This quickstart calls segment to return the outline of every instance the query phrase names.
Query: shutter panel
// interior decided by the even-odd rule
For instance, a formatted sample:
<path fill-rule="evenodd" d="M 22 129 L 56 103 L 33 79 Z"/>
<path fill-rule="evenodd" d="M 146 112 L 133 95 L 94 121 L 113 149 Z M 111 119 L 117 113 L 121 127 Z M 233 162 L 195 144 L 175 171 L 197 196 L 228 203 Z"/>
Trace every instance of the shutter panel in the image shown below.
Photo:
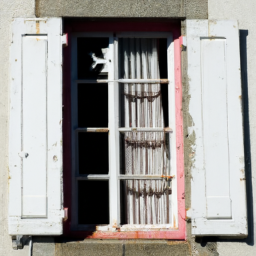
<path fill-rule="evenodd" d="M 24 19 L 20 18 L 13 21 L 13 34 L 10 57 L 11 69 L 10 106 L 9 151 L 9 235 L 55 235 L 62 234 L 62 219 L 63 215 L 62 194 L 62 46 L 61 42 L 62 22 L 61 18 L 37 19 Z"/>
<path fill-rule="evenodd" d="M 246 198 L 245 187 L 244 158 L 241 93 L 240 66 L 239 41 L 238 25 L 236 21 L 187 20 L 187 47 L 189 88 L 191 97 L 189 105 L 189 111 L 194 125 L 190 128 L 190 134 L 193 134 L 195 139 L 193 151 L 194 155 L 191 180 L 192 234 L 196 235 L 247 236 Z"/>

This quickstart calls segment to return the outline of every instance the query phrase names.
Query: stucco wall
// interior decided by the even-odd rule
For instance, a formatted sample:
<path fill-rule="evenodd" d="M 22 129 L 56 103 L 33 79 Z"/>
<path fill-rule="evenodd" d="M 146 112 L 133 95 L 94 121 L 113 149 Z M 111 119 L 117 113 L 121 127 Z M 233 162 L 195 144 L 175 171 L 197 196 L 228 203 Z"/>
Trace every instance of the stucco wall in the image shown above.
<path fill-rule="evenodd" d="M 35 0 L 36 4 L 36 16 L 41 17 L 50 17 L 54 16 L 71 17 L 127 17 L 162 17 L 179 18 L 184 17 L 197 19 L 207 18 L 207 4 L 208 0 L 136 0 L 104 0 L 106 1 L 98 0 L 58 0 L 60 1 L 52 0 Z"/>
<path fill-rule="evenodd" d="M 230 19 L 239 21 L 240 36 L 242 81 L 243 85 L 244 114 L 245 149 L 247 184 L 248 215 L 249 233 L 249 237 L 244 242 L 228 241 L 218 242 L 218 251 L 221 256 L 228 255 L 236 256 L 240 255 L 249 256 L 256 255 L 256 251 L 254 235 L 256 232 L 256 208 L 253 213 L 253 205 L 256 205 L 256 155 L 256 85 L 255 87 L 256 79 L 256 49 L 255 45 L 256 39 L 256 1 L 254 0 L 209 0 L 208 2 L 209 6 L 208 7 L 209 19 Z M 247 100 L 247 89 L 248 91 L 248 103 Z M 248 110 L 249 108 L 249 114 L 247 117 Z"/>
<path fill-rule="evenodd" d="M 0 31 L 1 35 L 0 42 L 0 256 L 18 255 L 21 256 L 28 255 L 28 246 L 25 246 L 24 250 L 20 251 L 13 251 L 10 237 L 8 234 L 7 218 L 8 208 L 8 142 L 8 137 L 9 99 L 9 48 L 11 40 L 11 22 L 14 17 L 34 17 L 34 0 L 0 0 Z"/>

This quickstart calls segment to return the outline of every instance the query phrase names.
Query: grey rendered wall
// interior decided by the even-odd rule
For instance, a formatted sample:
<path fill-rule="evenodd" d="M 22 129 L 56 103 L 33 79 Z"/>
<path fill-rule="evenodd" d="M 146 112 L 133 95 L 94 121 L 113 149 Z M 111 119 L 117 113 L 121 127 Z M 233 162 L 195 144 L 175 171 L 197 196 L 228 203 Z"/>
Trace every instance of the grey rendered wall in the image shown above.
<path fill-rule="evenodd" d="M 21 256 L 28 255 L 28 246 L 25 246 L 24 250 L 20 251 L 14 251 L 12 248 L 11 240 L 8 234 L 7 218 L 8 208 L 8 182 L 9 178 L 8 171 L 8 139 L 9 99 L 9 48 L 11 41 L 11 23 L 13 18 L 18 17 L 34 17 L 34 0 L 0 0 L 0 71 L 0 256 L 18 255 Z"/>
<path fill-rule="evenodd" d="M 256 255 L 256 249 L 254 236 L 256 233 L 256 209 L 253 210 L 253 205 L 256 205 L 256 141 L 256 85 L 256 49 L 255 45 L 256 39 L 256 0 L 208 0 L 208 7 L 209 19 L 230 19 L 239 21 L 240 37 L 241 65 L 244 115 L 245 155 L 246 162 L 247 188 L 248 212 L 248 219 L 249 237 L 244 241 L 220 241 L 217 245 L 218 251 L 220 256 L 230 255 L 235 256 L 241 255 L 246 256 L 251 256 Z"/>
<path fill-rule="evenodd" d="M 35 0 L 36 4 L 36 17 L 50 17 L 54 16 L 71 17 L 120 17 L 124 18 L 141 17 L 148 17 L 152 18 L 156 17 L 169 18 L 180 18 L 184 17 L 197 19 L 207 18 L 207 12 L 208 0 L 103 0 L 58 0 L 60 1 L 52 0 Z"/>

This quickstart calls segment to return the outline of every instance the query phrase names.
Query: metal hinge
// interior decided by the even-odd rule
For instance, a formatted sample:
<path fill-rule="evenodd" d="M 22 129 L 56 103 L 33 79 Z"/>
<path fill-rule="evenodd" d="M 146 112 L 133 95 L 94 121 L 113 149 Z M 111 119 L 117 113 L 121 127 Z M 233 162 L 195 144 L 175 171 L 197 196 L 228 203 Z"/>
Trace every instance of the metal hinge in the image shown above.
<path fill-rule="evenodd" d="M 66 221 L 68 218 L 68 208 L 63 208 L 65 209 L 61 210 L 61 216 L 63 219 L 63 221 Z"/>
<path fill-rule="evenodd" d="M 187 47 L 187 45 L 186 36 L 182 36 L 182 40 L 181 49 L 182 51 L 186 51 Z"/>
<path fill-rule="evenodd" d="M 61 42 L 64 47 L 67 47 L 68 45 L 68 34 L 63 34 L 61 37 Z"/>
<path fill-rule="evenodd" d="M 16 235 L 18 236 L 13 236 L 12 239 L 12 246 L 14 250 L 23 249 L 23 235 Z"/>

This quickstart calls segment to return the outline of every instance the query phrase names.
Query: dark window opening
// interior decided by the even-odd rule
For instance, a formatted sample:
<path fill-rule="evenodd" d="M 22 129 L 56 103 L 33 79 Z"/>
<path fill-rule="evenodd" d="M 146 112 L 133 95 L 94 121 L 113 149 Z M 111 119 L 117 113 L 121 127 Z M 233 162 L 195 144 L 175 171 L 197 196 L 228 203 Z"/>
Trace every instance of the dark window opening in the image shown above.
<path fill-rule="evenodd" d="M 109 224 L 109 185 L 108 181 L 79 181 L 78 184 L 78 224 Z"/>
<path fill-rule="evenodd" d="M 108 152 L 108 133 L 92 133 L 80 132 L 78 135 L 78 139 L 79 161 L 79 174 L 108 174 L 109 159 Z"/>
<path fill-rule="evenodd" d="M 94 55 L 99 58 L 103 58 L 103 54 L 102 49 L 107 48 L 108 48 L 109 44 L 109 38 L 82 38 L 82 37 L 77 39 L 77 50 L 78 54 L 77 57 L 78 75 L 78 79 L 107 79 L 108 75 L 102 75 L 100 74 L 103 67 L 103 64 L 99 64 L 93 69 L 91 69 L 93 62 L 92 54 L 96 54 Z"/>
<path fill-rule="evenodd" d="M 108 84 L 78 84 L 78 125 L 80 128 L 87 127 L 96 127 L 94 128 L 108 127 Z"/>

